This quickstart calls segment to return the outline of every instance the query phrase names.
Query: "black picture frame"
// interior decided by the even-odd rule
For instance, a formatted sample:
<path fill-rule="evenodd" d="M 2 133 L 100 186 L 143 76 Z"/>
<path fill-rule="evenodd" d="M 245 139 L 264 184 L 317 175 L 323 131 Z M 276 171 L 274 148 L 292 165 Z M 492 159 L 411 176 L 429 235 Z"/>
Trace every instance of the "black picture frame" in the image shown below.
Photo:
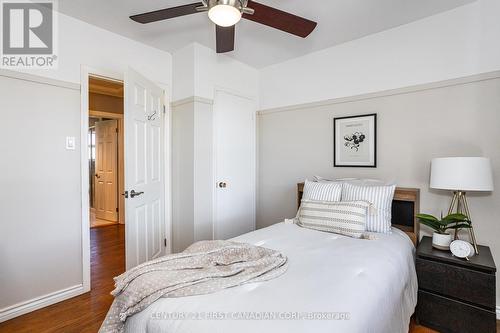
<path fill-rule="evenodd" d="M 377 113 L 371 113 L 369 114 L 365 114 L 350 116 L 341 117 L 337 117 L 333 119 L 333 153 L 334 167 L 343 167 L 366 168 L 377 168 Z M 367 117 L 371 117 L 373 122 L 373 132 L 374 136 L 373 141 L 373 162 L 369 162 L 366 164 L 356 164 L 340 163 L 337 159 L 337 150 L 340 149 L 336 146 L 342 142 L 337 142 L 337 126 L 338 122 L 347 119 L 366 118 Z"/>

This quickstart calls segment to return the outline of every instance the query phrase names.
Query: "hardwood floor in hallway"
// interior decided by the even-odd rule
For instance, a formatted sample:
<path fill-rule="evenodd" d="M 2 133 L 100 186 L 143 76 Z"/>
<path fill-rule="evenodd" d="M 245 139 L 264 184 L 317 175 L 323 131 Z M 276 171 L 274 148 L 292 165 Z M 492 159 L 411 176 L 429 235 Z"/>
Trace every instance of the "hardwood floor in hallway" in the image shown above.
<path fill-rule="evenodd" d="M 123 225 L 115 225 L 91 229 L 91 260 L 92 288 L 91 292 L 53 305 L 13 319 L 0 324 L 0 332 L 18 333 L 29 332 L 41 333 L 46 332 L 54 332 L 75 333 L 79 332 L 92 333 L 97 332 L 113 300 L 110 294 L 114 287 L 113 278 L 123 272 L 125 268 L 125 229 Z M 409 330 L 410 333 L 432 333 L 436 331 L 416 325 L 412 319 Z M 497 331 L 500 332 L 500 322 L 497 322 Z"/>

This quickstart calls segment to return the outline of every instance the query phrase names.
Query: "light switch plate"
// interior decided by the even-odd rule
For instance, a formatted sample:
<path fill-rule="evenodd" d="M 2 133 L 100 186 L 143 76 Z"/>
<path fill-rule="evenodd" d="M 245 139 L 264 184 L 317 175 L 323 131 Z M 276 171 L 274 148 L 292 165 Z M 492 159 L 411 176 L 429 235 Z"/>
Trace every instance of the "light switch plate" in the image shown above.
<path fill-rule="evenodd" d="M 66 137 L 66 149 L 69 150 L 75 150 L 76 146 L 76 142 L 75 137 Z"/>

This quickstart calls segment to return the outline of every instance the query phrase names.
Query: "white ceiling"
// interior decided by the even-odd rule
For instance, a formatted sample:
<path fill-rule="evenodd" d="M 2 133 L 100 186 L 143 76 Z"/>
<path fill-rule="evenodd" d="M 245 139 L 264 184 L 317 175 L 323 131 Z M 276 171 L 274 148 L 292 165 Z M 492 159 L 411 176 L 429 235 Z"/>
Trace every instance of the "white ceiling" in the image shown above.
<path fill-rule="evenodd" d="M 259 2 L 319 22 L 316 29 L 308 38 L 303 39 L 244 19 L 237 24 L 235 51 L 227 54 L 256 68 L 260 68 L 368 35 L 401 25 L 475 1 L 476 0 L 260 0 Z M 133 22 L 128 17 L 134 14 L 196 2 L 196 0 L 59 0 L 59 11 L 66 14 L 100 27 L 163 50 L 172 52 L 192 42 L 197 42 L 214 49 L 215 45 L 215 28 L 204 12 L 144 25 Z"/>

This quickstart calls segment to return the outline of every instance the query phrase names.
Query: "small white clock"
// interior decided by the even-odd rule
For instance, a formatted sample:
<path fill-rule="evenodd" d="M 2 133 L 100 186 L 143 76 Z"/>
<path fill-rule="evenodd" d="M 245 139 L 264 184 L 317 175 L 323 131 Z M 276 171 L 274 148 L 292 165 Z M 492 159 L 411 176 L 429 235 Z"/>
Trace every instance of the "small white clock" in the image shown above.
<path fill-rule="evenodd" d="M 458 257 L 459 258 L 464 258 L 468 260 L 468 258 L 473 256 L 475 255 L 475 251 L 473 245 L 468 242 L 461 240 L 456 240 L 450 243 L 450 250 L 454 256 Z"/>

